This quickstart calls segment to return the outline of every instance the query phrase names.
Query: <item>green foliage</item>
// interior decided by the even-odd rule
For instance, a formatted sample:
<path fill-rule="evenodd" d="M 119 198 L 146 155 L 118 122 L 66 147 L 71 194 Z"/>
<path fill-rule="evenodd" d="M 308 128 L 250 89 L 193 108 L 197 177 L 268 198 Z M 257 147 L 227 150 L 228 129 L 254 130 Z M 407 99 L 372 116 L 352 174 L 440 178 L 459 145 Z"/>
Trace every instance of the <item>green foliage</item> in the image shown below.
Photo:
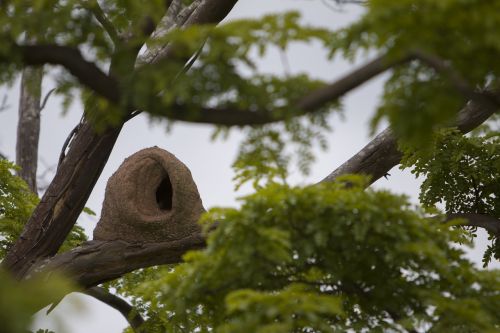
<path fill-rule="evenodd" d="M 445 212 L 449 214 L 454 213 L 478 213 L 500 218 L 500 137 L 498 132 L 491 132 L 487 135 L 476 137 L 465 137 L 458 130 L 443 130 L 436 134 L 434 147 L 431 152 L 427 151 L 410 150 L 406 152 L 406 156 L 403 162 L 403 167 L 413 167 L 412 172 L 418 176 L 426 176 L 421 188 L 420 201 L 425 207 L 434 207 L 438 204 L 442 204 Z M 500 242 L 497 235 L 490 235 L 491 243 L 488 247 L 483 260 L 485 266 L 490 262 L 492 257 L 500 260 Z"/>
<path fill-rule="evenodd" d="M 495 332 L 500 324 L 496 311 L 499 304 L 500 276 L 497 271 L 487 272 L 477 271 L 451 243 L 464 240 L 461 230 L 452 228 L 453 224 L 443 224 L 425 219 L 411 209 L 405 198 L 382 191 L 362 191 L 363 178 L 349 178 L 352 188 L 334 185 L 299 188 L 277 185 L 269 186 L 244 199 L 241 209 L 213 209 L 204 219 L 206 224 L 217 220 L 218 228 L 209 235 L 207 249 L 188 253 L 184 258 L 186 262 L 144 283 L 138 290 L 151 309 L 163 316 L 163 326 L 174 332 L 243 332 L 299 332 L 308 331 L 323 332 L 352 330 L 357 331 L 380 331 L 388 329 L 399 332 L 412 328 L 431 327 L 430 331 L 464 332 Z"/>
<path fill-rule="evenodd" d="M 33 314 L 52 302 L 57 302 L 68 293 L 74 290 L 74 287 L 70 285 L 67 281 L 59 277 L 55 273 L 48 276 L 40 276 L 21 282 L 15 280 L 3 271 L 0 271 L 0 320 L 3 332 L 16 333 L 26 333 L 32 320 Z M 50 333 L 46 330 L 38 330 L 37 333 Z"/>
<path fill-rule="evenodd" d="M 413 50 L 417 49 L 440 58 L 468 82 L 471 87 L 483 86 L 488 82 L 491 88 L 497 87 L 500 64 L 496 60 L 500 51 L 500 37 L 496 32 L 495 26 L 500 24 L 500 1 L 464 0 L 424 0 L 420 1 L 406 0 L 397 1 L 387 0 L 368 0 L 367 10 L 362 19 L 340 32 L 334 46 L 352 58 L 362 50 L 378 50 L 389 53 L 389 58 L 397 58 Z M 420 62 L 414 61 L 391 73 L 375 123 L 382 117 L 387 117 L 393 126 L 395 132 L 408 143 L 421 147 L 427 143 L 428 133 L 439 125 L 448 124 L 465 100 L 453 87 L 446 73 L 440 73 Z"/>
<path fill-rule="evenodd" d="M 0 258 L 3 258 L 13 243 L 17 240 L 21 233 L 32 212 L 39 200 L 36 195 L 31 192 L 25 182 L 14 174 L 18 167 L 6 160 L 0 158 Z M 75 225 L 59 251 L 66 251 L 77 246 L 88 239 L 82 227 Z"/>
<path fill-rule="evenodd" d="M 9 247 L 18 237 L 22 231 L 24 224 L 30 216 L 32 211 L 38 202 L 38 198 L 30 191 L 27 185 L 21 178 L 17 177 L 12 174 L 18 169 L 14 164 L 4 159 L 0 159 L 0 258 L 4 257 Z"/>

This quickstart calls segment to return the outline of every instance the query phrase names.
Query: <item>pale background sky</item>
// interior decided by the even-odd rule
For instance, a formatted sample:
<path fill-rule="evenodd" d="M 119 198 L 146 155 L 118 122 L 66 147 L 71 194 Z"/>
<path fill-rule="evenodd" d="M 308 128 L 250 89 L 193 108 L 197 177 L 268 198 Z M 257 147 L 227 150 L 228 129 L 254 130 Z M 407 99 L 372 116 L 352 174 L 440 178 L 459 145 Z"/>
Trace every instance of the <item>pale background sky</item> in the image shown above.
<path fill-rule="evenodd" d="M 235 128 L 227 141 L 210 142 L 210 136 L 214 128 L 207 125 L 195 125 L 183 123 L 175 123 L 171 131 L 166 133 L 166 122 L 151 124 L 145 115 L 140 115 L 127 123 L 121 133 L 108 162 L 86 205 L 99 214 L 103 198 L 106 181 L 126 157 L 143 148 L 156 145 L 173 153 L 190 168 L 202 198 L 205 207 L 237 205 L 236 198 L 249 190 L 234 192 L 232 164 L 236 155 L 238 144 L 242 136 Z M 345 120 L 335 115 L 331 117 L 333 132 L 328 136 L 330 148 L 326 152 L 318 151 L 310 176 L 304 177 L 295 173 L 289 178 L 291 184 L 312 184 L 322 179 L 370 141 L 368 123 L 378 102 L 383 82 L 383 76 L 370 81 L 344 98 Z M 128 325 L 120 313 L 89 297 L 79 294 L 71 294 L 48 316 L 38 315 L 34 327 L 52 329 L 57 332 L 86 333 L 118 333 Z M 346 25 L 360 16 L 363 10 L 360 6 L 344 6 L 339 12 L 331 9 L 332 0 L 240 0 L 227 19 L 258 17 L 264 14 L 300 10 L 304 22 L 312 25 L 336 28 Z M 43 111 L 39 153 L 39 174 L 51 166 L 55 166 L 63 143 L 70 131 L 79 121 L 82 111 L 81 105 L 75 103 L 66 115 L 62 116 L 60 107 L 61 99 L 51 98 Z M 332 82 L 356 66 L 337 58 L 332 62 L 327 62 L 324 52 L 316 45 L 296 45 L 287 51 L 288 66 L 292 73 L 306 72 L 314 77 Z M 17 120 L 18 84 L 11 89 L 0 89 L 0 98 L 7 94 L 10 108 L 0 113 L 0 151 L 13 161 L 15 157 L 15 144 Z M 388 180 L 382 179 L 375 183 L 373 187 L 390 189 L 394 192 L 408 194 L 416 203 L 419 183 L 409 172 L 394 167 Z M 279 53 L 275 51 L 270 53 L 260 64 L 263 72 L 284 73 L 284 68 Z M 486 242 L 485 234 L 481 233 L 475 250 L 468 251 L 468 256 L 479 265 Z M 91 237 L 97 218 L 82 217 L 82 225 Z M 43 91 L 47 93 L 53 86 L 48 78 L 44 82 Z M 360 58 L 356 63 L 362 63 L 368 58 Z M 493 267 L 500 267 L 497 262 Z"/>

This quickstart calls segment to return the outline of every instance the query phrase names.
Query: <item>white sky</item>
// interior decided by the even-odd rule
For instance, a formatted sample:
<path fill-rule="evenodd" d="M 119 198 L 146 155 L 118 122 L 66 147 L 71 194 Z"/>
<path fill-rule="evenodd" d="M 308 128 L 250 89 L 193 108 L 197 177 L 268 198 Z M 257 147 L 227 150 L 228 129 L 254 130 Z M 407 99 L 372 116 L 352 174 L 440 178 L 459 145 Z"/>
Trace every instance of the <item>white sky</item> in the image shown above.
<path fill-rule="evenodd" d="M 103 198 L 106 181 L 126 157 L 143 148 L 156 145 L 173 153 L 190 168 L 201 195 L 205 207 L 236 205 L 236 198 L 249 190 L 235 193 L 231 165 L 235 158 L 241 134 L 235 129 L 227 141 L 210 142 L 212 126 L 176 123 L 170 133 L 166 133 L 166 122 L 150 124 L 146 116 L 140 115 L 126 124 L 103 172 L 92 193 L 87 205 L 99 214 Z M 310 175 L 306 177 L 295 174 L 291 176 L 290 182 L 296 184 L 311 184 L 322 179 L 369 142 L 368 121 L 373 114 L 382 88 L 383 78 L 379 77 L 350 93 L 344 101 L 345 117 L 344 122 L 337 116 L 330 117 L 334 131 L 329 136 L 330 149 L 325 152 L 319 151 Z M 52 329 L 58 332 L 85 333 L 120 333 L 127 323 L 118 312 L 87 296 L 72 294 L 59 305 L 48 318 L 39 314 L 34 327 Z M 320 0 L 240 0 L 228 18 L 257 17 L 263 14 L 297 10 L 301 12 L 304 22 L 312 25 L 338 28 L 356 19 L 363 11 L 359 6 L 345 6 L 342 11 L 333 11 Z M 51 166 L 55 166 L 63 143 L 70 131 L 80 119 L 82 111 L 81 105 L 74 104 L 66 115 L 62 116 L 59 98 L 51 98 L 43 111 L 40 144 L 39 174 Z M 321 48 L 313 45 L 292 47 L 286 55 L 291 73 L 306 72 L 315 77 L 329 81 L 333 81 L 354 67 L 340 58 L 328 63 Z M 0 113 L 0 152 L 15 160 L 15 144 L 17 120 L 18 85 L 11 89 L 0 89 L 0 98 L 7 94 L 10 108 Z M 408 171 L 403 172 L 395 168 L 390 173 L 389 180 L 381 179 L 373 187 L 390 189 L 395 192 L 408 194 L 416 203 L 419 183 Z M 278 52 L 268 55 L 261 63 L 263 71 L 281 73 L 284 69 Z M 479 265 L 486 240 L 482 233 L 476 250 L 470 251 L 469 256 Z M 97 219 L 85 217 L 80 219 L 90 237 Z M 50 80 L 45 80 L 43 89 L 45 93 L 52 88 Z M 357 62 L 362 63 L 366 57 Z"/>

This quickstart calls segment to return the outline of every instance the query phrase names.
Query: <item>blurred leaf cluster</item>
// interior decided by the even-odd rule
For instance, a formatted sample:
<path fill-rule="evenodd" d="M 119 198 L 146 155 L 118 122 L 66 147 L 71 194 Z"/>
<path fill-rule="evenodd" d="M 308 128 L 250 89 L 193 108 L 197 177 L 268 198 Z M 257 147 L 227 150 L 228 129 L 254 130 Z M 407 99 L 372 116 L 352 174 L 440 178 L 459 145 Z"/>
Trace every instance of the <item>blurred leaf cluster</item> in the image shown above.
<path fill-rule="evenodd" d="M 10 333 L 26 333 L 32 320 L 32 315 L 49 304 L 60 301 L 65 295 L 74 290 L 74 287 L 66 280 L 56 274 L 38 276 L 25 281 L 20 282 L 15 280 L 7 273 L 2 270 L 0 272 L 0 321 L 2 324 L 2 331 Z M 38 330 L 37 333 L 52 333 L 47 330 Z"/>

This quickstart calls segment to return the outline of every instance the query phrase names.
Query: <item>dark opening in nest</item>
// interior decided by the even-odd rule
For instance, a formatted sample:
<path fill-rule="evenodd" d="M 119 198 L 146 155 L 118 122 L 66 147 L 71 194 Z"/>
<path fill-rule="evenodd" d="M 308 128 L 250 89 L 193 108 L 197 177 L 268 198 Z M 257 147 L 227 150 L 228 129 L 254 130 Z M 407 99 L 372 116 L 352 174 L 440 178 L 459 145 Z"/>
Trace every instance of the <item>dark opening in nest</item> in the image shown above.
<path fill-rule="evenodd" d="M 156 191 L 156 200 L 158 205 L 161 210 L 171 210 L 172 208 L 173 192 L 171 182 L 167 174 L 166 176 L 161 182 L 158 187 Z"/>

